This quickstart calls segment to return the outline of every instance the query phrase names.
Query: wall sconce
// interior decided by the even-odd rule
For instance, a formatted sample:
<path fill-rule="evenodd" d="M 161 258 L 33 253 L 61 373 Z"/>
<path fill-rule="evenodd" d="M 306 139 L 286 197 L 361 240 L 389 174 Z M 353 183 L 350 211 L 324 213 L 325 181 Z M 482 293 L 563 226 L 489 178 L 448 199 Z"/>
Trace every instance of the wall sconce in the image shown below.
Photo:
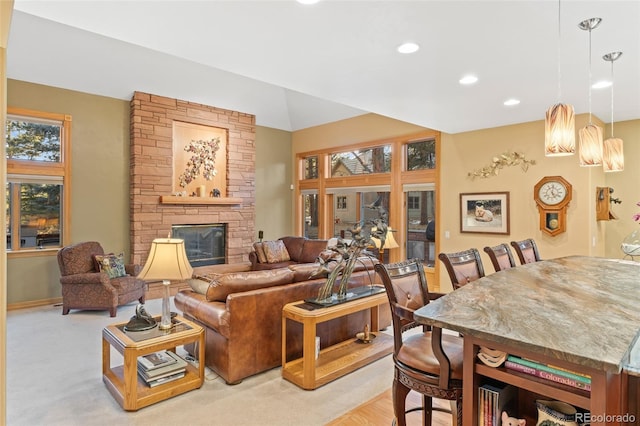
<path fill-rule="evenodd" d="M 591 95 L 591 82 L 592 78 L 591 69 L 591 34 L 592 30 L 598 27 L 602 20 L 601 18 L 590 18 L 579 23 L 579 28 L 589 32 L 589 65 L 588 69 L 589 75 L 589 123 L 583 128 L 579 130 L 580 150 L 580 166 L 598 166 L 602 164 L 603 139 L 602 128 L 593 124 L 592 121 Z"/>
<path fill-rule="evenodd" d="M 615 61 L 622 55 L 622 52 L 616 51 L 607 54 L 603 56 L 603 60 L 611 62 L 611 79 L 612 83 L 611 88 L 611 137 L 605 140 L 603 144 L 603 168 L 605 172 L 613 172 L 622 171 L 624 167 L 623 140 L 619 138 L 614 138 L 614 120 L 613 116 L 614 104 L 613 100 L 614 78 L 613 66 Z"/>

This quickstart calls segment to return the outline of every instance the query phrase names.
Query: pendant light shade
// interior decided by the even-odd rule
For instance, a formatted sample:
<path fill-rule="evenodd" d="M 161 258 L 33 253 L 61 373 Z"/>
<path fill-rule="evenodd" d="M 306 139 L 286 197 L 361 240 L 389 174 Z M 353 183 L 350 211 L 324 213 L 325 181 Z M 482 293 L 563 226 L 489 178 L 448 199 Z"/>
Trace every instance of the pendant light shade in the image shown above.
<path fill-rule="evenodd" d="M 579 130 L 580 150 L 579 154 L 580 158 L 580 166 L 599 166 L 602 164 L 603 142 L 603 131 L 601 127 L 593 124 L 590 124 Z"/>
<path fill-rule="evenodd" d="M 623 140 L 619 138 L 609 138 L 604 141 L 603 148 L 603 168 L 605 172 L 612 172 L 623 171 L 624 169 Z"/>
<path fill-rule="evenodd" d="M 605 140 L 603 146 L 603 168 L 605 172 L 611 172 L 624 171 L 623 139 L 615 138 L 613 130 L 614 126 L 613 111 L 613 97 L 614 81 L 613 64 L 622 54 L 622 52 L 618 51 L 616 52 L 612 52 L 603 56 L 603 60 L 611 62 L 611 79 L 612 83 L 611 88 L 611 137 Z"/>
<path fill-rule="evenodd" d="M 591 34 L 592 30 L 598 27 L 601 22 L 601 18 L 590 18 L 579 23 L 579 28 L 589 32 L 589 55 L 588 60 L 589 84 L 588 88 L 589 108 L 589 124 L 579 131 L 580 149 L 580 166 L 598 166 L 602 164 L 603 140 L 603 133 L 602 129 L 592 123 L 591 104 L 591 81 L 592 77 L 591 72 Z"/>
<path fill-rule="evenodd" d="M 571 155 L 575 153 L 575 122 L 573 106 L 559 103 L 550 107 L 547 111 L 545 117 L 545 156 L 558 156 Z"/>
<path fill-rule="evenodd" d="M 558 76 L 558 102 L 547 110 L 545 116 L 545 156 L 560 156 L 573 155 L 575 152 L 575 127 L 574 110 L 573 106 L 561 103 L 561 33 L 561 2 L 558 0 L 558 43 L 557 54 Z"/>

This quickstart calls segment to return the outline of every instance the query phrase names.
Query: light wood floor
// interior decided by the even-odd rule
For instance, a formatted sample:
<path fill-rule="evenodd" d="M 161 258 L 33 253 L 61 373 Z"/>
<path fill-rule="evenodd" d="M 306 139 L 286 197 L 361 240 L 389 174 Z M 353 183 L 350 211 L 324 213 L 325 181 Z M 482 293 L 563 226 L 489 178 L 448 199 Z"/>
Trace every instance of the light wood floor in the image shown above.
<path fill-rule="evenodd" d="M 327 424 L 327 426 L 349 426 L 353 425 L 372 426 L 388 426 L 392 424 L 393 418 L 393 407 L 391 389 L 381 394 L 342 416 Z M 452 419 L 450 414 L 439 412 L 433 412 L 433 426 L 451 426 Z M 407 426 L 418 426 L 422 424 L 422 414 L 420 410 L 407 414 Z M 411 392 L 407 398 L 407 409 L 421 405 L 421 396 L 415 392 Z M 449 401 L 435 400 L 435 405 L 441 407 L 449 408 Z"/>

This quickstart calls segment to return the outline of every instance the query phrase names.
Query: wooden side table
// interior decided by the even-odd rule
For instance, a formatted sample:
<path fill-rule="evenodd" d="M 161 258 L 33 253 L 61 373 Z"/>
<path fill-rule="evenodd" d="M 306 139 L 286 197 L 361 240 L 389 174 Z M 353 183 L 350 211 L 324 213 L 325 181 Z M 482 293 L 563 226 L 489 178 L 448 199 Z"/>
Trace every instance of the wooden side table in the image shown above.
<path fill-rule="evenodd" d="M 389 302 L 386 293 L 382 292 L 374 295 L 328 307 L 320 307 L 312 310 L 306 309 L 303 301 L 290 303 L 284 306 L 282 320 L 282 377 L 304 389 L 311 390 L 323 385 L 385 356 L 391 353 L 393 349 L 393 337 L 379 332 L 379 305 Z M 366 309 L 371 309 L 371 321 L 370 328 L 377 337 L 370 343 L 361 343 L 355 338 L 345 341 L 321 350 L 316 361 L 315 356 L 315 348 L 316 326 L 320 323 Z M 301 323 L 303 327 L 303 354 L 302 358 L 287 362 L 286 355 L 286 330 L 288 319 Z"/>
<path fill-rule="evenodd" d="M 102 367 L 103 381 L 109 391 L 124 410 L 133 411 L 194 389 L 201 387 L 204 381 L 204 329 L 198 325 L 177 315 L 173 320 L 174 326 L 169 330 L 161 330 L 157 327 L 148 331 L 134 332 L 127 332 L 123 330 L 126 323 L 112 325 L 103 329 L 102 336 Z M 149 387 L 137 374 L 137 357 L 163 350 L 170 350 L 175 352 L 176 347 L 192 342 L 197 342 L 199 367 L 187 363 L 185 376 L 177 380 L 153 387 Z M 110 359 L 111 345 L 124 356 L 124 365 L 112 368 Z"/>

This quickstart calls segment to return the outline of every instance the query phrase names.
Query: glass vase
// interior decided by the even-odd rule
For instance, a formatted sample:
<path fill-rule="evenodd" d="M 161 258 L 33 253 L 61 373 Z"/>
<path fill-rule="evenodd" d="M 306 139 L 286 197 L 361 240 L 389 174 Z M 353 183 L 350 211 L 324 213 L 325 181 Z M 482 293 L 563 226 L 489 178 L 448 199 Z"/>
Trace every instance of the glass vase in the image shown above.
<path fill-rule="evenodd" d="M 637 229 L 625 237 L 621 244 L 621 250 L 627 255 L 632 257 L 635 256 L 640 256 L 640 229 Z"/>

